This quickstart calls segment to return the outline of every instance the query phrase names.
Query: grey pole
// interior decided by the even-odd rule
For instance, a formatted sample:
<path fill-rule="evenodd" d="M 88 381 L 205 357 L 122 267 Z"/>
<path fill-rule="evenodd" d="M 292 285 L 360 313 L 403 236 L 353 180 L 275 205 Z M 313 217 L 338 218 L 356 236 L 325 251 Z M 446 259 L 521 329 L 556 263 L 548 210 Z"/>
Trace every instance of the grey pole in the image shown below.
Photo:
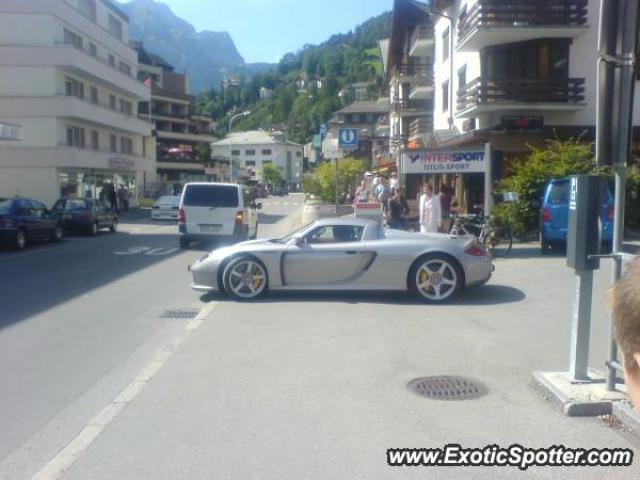
<path fill-rule="evenodd" d="M 484 215 L 487 217 L 491 215 L 493 203 L 492 186 L 492 149 L 490 143 L 485 143 L 485 147 L 484 158 L 485 162 L 484 183 Z"/>
<path fill-rule="evenodd" d="M 581 271 L 576 271 L 577 278 L 575 299 L 571 333 L 570 367 L 569 366 L 570 381 L 577 382 L 589 381 L 588 370 L 590 327 L 592 298 L 593 282 L 593 270 L 583 270 Z"/>

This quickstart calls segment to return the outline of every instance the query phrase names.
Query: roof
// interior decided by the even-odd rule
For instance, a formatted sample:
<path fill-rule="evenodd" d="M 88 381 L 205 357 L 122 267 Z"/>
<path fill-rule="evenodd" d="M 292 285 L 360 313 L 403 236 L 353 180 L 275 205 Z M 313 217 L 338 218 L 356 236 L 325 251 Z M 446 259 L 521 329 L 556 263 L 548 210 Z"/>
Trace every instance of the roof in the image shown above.
<path fill-rule="evenodd" d="M 103 4 L 104 4 L 109 8 L 115 13 L 128 23 L 129 22 L 129 18 L 124 12 L 116 3 L 111 1 L 112 0 L 101 0 Z"/>
<path fill-rule="evenodd" d="M 389 108 L 390 104 L 388 98 L 384 97 L 377 100 L 363 101 L 356 101 L 333 113 L 336 114 L 361 113 L 389 113 Z"/>
<path fill-rule="evenodd" d="M 212 146 L 235 145 L 256 145 L 271 144 L 300 146 L 302 145 L 287 141 L 282 141 L 274 137 L 264 130 L 254 130 L 252 131 L 248 131 L 232 133 L 223 139 L 212 144 Z"/>
<path fill-rule="evenodd" d="M 408 27 L 417 25 L 429 19 L 428 10 L 428 6 L 424 3 L 413 0 L 395 0 L 394 2 L 390 42 L 389 45 L 387 62 L 383 63 L 386 67 L 384 71 L 387 77 L 395 72 L 396 67 L 400 64 L 404 55 L 404 48 Z"/>
<path fill-rule="evenodd" d="M 382 67 L 383 67 L 383 72 L 386 76 L 386 74 L 388 63 L 388 56 L 390 39 L 383 39 L 378 41 L 378 45 L 380 50 Z"/>

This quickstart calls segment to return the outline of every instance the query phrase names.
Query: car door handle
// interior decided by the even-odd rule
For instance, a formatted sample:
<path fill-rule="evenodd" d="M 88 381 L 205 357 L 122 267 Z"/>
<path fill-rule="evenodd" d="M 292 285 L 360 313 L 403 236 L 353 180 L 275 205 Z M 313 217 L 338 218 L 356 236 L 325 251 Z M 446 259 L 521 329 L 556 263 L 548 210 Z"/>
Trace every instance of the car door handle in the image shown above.
<path fill-rule="evenodd" d="M 359 254 L 360 252 L 352 250 L 344 252 L 348 255 L 352 255 Z"/>

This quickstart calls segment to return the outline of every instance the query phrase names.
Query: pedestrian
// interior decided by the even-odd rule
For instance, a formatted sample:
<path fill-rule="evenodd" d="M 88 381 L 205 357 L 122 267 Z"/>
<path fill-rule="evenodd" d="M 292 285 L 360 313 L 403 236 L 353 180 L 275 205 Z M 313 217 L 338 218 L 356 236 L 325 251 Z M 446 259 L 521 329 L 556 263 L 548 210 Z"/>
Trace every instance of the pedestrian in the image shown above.
<path fill-rule="evenodd" d="M 389 198 L 391 197 L 390 190 L 385 177 L 380 177 L 379 183 L 375 188 L 374 193 L 376 200 L 381 203 L 383 207 L 383 210 L 386 214 Z"/>
<path fill-rule="evenodd" d="M 440 197 L 434 194 L 433 186 L 428 182 L 423 185 L 423 192 L 419 199 L 419 211 L 420 233 L 437 233 L 442 226 L 442 209 Z"/>
<path fill-rule="evenodd" d="M 403 229 L 406 227 L 406 221 L 405 217 L 410 211 L 406 198 L 404 196 L 401 188 L 396 188 L 393 195 L 388 202 L 388 209 L 387 220 L 390 228 Z"/>
<path fill-rule="evenodd" d="M 110 208 L 117 213 L 119 213 L 117 199 L 117 195 L 115 191 L 114 185 L 110 185 L 107 193 L 107 197 L 110 205 Z"/>
<path fill-rule="evenodd" d="M 389 186 L 391 194 L 392 195 L 399 185 L 399 181 L 396 172 L 391 172 L 391 177 L 389 182 Z"/>
<path fill-rule="evenodd" d="M 364 203 L 368 203 L 370 195 L 370 191 L 368 185 L 367 180 L 363 179 L 355 194 L 355 204 Z"/>
<path fill-rule="evenodd" d="M 123 211 L 128 211 L 129 207 L 129 194 L 128 190 L 123 186 L 125 185 L 120 185 L 118 192 L 118 200 L 120 205 L 120 209 Z"/>
<path fill-rule="evenodd" d="M 629 266 L 623 278 L 614 285 L 612 292 L 612 310 L 615 327 L 615 334 L 622 353 L 625 379 L 625 383 L 633 405 L 636 411 L 640 412 L 640 258 L 636 258 Z"/>

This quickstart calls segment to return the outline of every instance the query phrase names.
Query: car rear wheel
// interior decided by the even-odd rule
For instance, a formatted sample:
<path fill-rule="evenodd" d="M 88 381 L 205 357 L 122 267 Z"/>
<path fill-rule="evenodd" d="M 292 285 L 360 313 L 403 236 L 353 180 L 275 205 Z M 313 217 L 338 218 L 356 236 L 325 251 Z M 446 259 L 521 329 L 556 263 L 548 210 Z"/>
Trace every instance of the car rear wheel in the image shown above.
<path fill-rule="evenodd" d="M 54 229 L 51 236 L 51 240 L 55 242 L 61 242 L 63 239 L 64 232 L 62 227 L 61 225 L 57 225 Z"/>
<path fill-rule="evenodd" d="M 224 281 L 224 289 L 233 297 L 239 300 L 252 300 L 258 298 L 266 292 L 268 287 L 268 277 L 266 269 L 262 263 L 256 259 L 248 256 L 241 256 L 231 261 L 227 266 L 224 271 L 223 277 Z"/>
<path fill-rule="evenodd" d="M 429 303 L 443 303 L 453 298 L 463 286 L 463 272 L 456 260 L 446 255 L 438 254 L 428 254 L 416 261 L 412 267 L 409 276 L 410 286 L 419 296 L 423 300 Z"/>
<path fill-rule="evenodd" d="M 115 233 L 117 230 L 118 223 L 117 219 L 113 219 L 110 228 L 110 232 Z"/>
<path fill-rule="evenodd" d="M 16 235 L 13 246 L 15 250 L 21 250 L 25 248 L 27 242 L 27 238 L 26 233 L 24 229 L 19 229 Z"/>

